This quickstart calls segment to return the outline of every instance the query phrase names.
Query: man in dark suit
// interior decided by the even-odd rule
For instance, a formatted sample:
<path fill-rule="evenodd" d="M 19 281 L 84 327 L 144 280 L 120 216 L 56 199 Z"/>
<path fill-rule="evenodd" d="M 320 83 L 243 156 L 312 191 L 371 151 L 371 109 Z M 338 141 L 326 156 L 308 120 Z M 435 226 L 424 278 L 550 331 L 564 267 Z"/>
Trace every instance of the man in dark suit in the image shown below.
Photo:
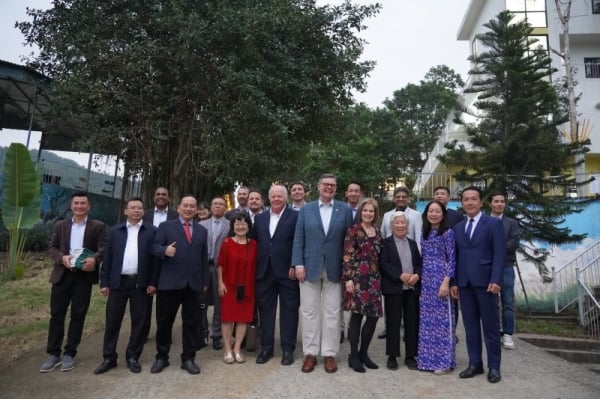
<path fill-rule="evenodd" d="M 291 365 L 294 361 L 294 356 L 299 318 L 298 310 L 300 303 L 299 285 L 295 277 L 295 272 L 291 265 L 292 248 L 298 213 L 286 206 L 287 196 L 287 188 L 282 185 L 273 185 L 269 191 L 270 210 L 256 216 L 254 227 L 254 236 L 258 243 L 258 255 L 256 275 L 256 295 L 259 313 L 259 322 L 261 333 L 261 351 L 256 359 L 256 363 L 265 363 L 273 356 L 274 346 L 274 334 L 278 299 L 280 310 L 280 342 L 282 353 L 281 365 Z"/>
<path fill-rule="evenodd" d="M 122 322 L 127 304 L 129 302 L 131 325 L 130 336 L 126 351 L 126 360 L 127 366 L 132 373 L 141 373 L 141 366 L 138 360 L 143 350 L 144 342 L 143 328 L 146 317 L 146 297 L 155 293 L 156 289 L 151 283 L 153 262 L 152 249 L 156 228 L 150 223 L 142 221 L 143 211 L 143 200 L 137 196 L 126 201 L 124 213 L 128 220 L 117 225 L 110 230 L 104 255 L 104 259 L 100 272 L 100 291 L 103 296 L 108 296 L 106 307 L 106 318 L 103 348 L 103 362 L 95 369 L 94 374 L 101 374 L 117 366 L 117 354 L 116 349 Z"/>
<path fill-rule="evenodd" d="M 447 211 L 447 215 L 448 225 L 451 228 L 457 224 L 464 220 L 464 215 L 457 211 L 453 209 L 447 208 L 450 200 L 450 192 L 447 186 L 439 186 L 434 188 L 433 199 L 438 201 L 442 203 L 446 207 Z"/>
<path fill-rule="evenodd" d="M 409 221 L 404 212 L 398 210 L 390 219 L 392 235 L 383 240 L 380 260 L 381 276 L 381 290 L 384 297 L 384 304 L 386 328 L 386 342 L 387 368 L 391 370 L 399 369 L 396 357 L 400 356 L 400 332 L 401 322 L 404 321 L 405 365 L 410 369 L 417 369 L 418 329 L 420 282 L 420 278 L 422 270 L 422 259 L 415 241 L 407 237 Z"/>
<path fill-rule="evenodd" d="M 468 219 L 461 222 L 454 226 L 457 254 L 456 277 L 451 282 L 451 293 L 454 298 L 460 298 L 460 303 L 466 335 L 467 347 L 469 358 L 469 367 L 459 374 L 459 378 L 471 378 L 478 374 L 483 374 L 482 349 L 482 328 L 486 347 L 489 372 L 487 378 L 490 383 L 498 383 L 501 379 L 500 371 L 501 349 L 499 331 L 498 302 L 497 296 L 501 288 L 505 263 L 505 241 L 502 223 L 498 220 L 481 212 L 483 202 L 481 191 L 476 187 L 472 186 L 464 189 L 461 195 L 461 205 Z"/>
<path fill-rule="evenodd" d="M 219 350 L 223 348 L 221 328 L 220 309 L 220 297 L 218 293 L 218 279 L 215 264 L 218 259 L 218 255 L 223 241 L 228 235 L 230 230 L 230 223 L 224 216 L 226 208 L 226 203 L 224 197 L 216 196 L 211 202 L 212 217 L 199 223 L 206 228 L 208 236 L 208 250 L 209 258 L 208 262 L 210 271 L 209 287 L 209 292 L 212 297 L 213 306 L 212 329 L 210 337 L 213 341 L 212 345 L 214 350 Z M 203 325 L 205 329 L 202 333 L 201 339 L 207 343 L 208 327 L 207 313 L 204 310 L 202 314 L 203 320 Z"/>
<path fill-rule="evenodd" d="M 520 230 L 517 221 L 504 215 L 506 204 L 506 196 L 502 193 L 497 193 L 490 194 L 489 199 L 491 210 L 491 216 L 502 220 L 506 242 L 506 263 L 504 267 L 502 289 L 500 294 L 502 313 L 502 326 L 500 334 L 502 341 L 502 346 L 506 349 L 514 349 L 515 347 L 512 337 L 514 330 L 515 317 L 514 306 L 514 294 L 515 274 L 514 267 L 516 263 L 516 251 L 519 247 L 520 235 Z"/>
<path fill-rule="evenodd" d="M 169 365 L 169 354 L 173 323 L 181 305 L 182 341 L 181 368 L 192 374 L 200 374 L 200 369 L 195 362 L 195 357 L 199 344 L 201 325 L 200 309 L 203 302 L 203 293 L 207 290 L 209 275 L 208 263 L 207 230 L 194 220 L 197 214 L 197 201 L 192 195 L 187 195 L 182 198 L 178 208 L 179 218 L 160 223 L 153 244 L 153 255 L 159 259 L 159 265 L 153 275 L 153 286 L 157 287 L 157 327 L 156 342 L 157 352 L 156 359 L 151 368 L 151 373 L 159 373 Z"/>
<path fill-rule="evenodd" d="M 300 209 L 293 241 L 292 262 L 300 287 L 303 350 L 305 357 L 302 367 L 302 372 L 312 372 L 317 362 L 316 356 L 320 353 L 324 358 L 325 372 L 332 373 L 337 371 L 336 357 L 339 351 L 340 339 L 340 312 L 342 297 L 341 277 L 342 267 L 343 244 L 347 229 L 352 225 L 352 212 L 345 203 L 334 201 L 337 184 L 335 176 L 331 174 L 322 174 L 318 182 L 319 199 L 307 204 Z"/>
<path fill-rule="evenodd" d="M 152 224 L 156 227 L 161 223 L 167 220 L 177 219 L 178 215 L 176 209 L 171 209 L 169 191 L 164 187 L 158 187 L 155 191 L 153 200 L 155 206 L 144 211 L 143 221 Z M 147 341 L 150 332 L 152 317 L 152 313 L 154 296 L 146 296 L 146 317 L 143 328 L 142 333 L 145 341 Z"/>
<path fill-rule="evenodd" d="M 59 221 L 55 224 L 49 248 L 49 252 L 54 261 L 54 265 L 50 277 L 51 288 L 50 305 L 51 316 L 49 325 L 47 347 L 48 357 L 41 367 L 40 372 L 44 373 L 52 370 L 62 363 L 61 371 L 69 371 L 75 367 L 74 361 L 81 338 L 85 319 L 90 302 L 92 285 L 98 283 L 99 274 L 98 270 L 102 260 L 103 252 L 106 241 L 106 226 L 102 222 L 88 218 L 91 205 L 88 193 L 84 192 L 75 192 L 71 198 L 71 204 L 72 218 Z M 64 326 L 66 314 L 70 305 L 70 321 L 67 336 L 67 341 L 61 360 L 61 347 L 64 337 Z M 90 251 L 91 255 L 84 259 L 86 253 Z"/>

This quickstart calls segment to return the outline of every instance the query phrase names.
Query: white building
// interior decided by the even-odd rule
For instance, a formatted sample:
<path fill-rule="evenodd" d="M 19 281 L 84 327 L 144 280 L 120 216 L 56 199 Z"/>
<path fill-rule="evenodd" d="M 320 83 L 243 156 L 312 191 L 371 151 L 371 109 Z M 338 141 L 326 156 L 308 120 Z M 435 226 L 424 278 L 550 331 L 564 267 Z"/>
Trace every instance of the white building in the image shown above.
<path fill-rule="evenodd" d="M 590 151 L 585 156 L 585 174 L 596 176 L 597 180 L 583 190 L 585 196 L 600 194 L 600 0 L 572 0 L 570 27 L 570 46 L 572 63 L 576 70 L 576 93 L 582 93 L 577 108 L 579 115 L 580 133 L 585 121 L 591 142 Z M 459 28 L 457 36 L 458 40 L 469 41 L 472 55 L 483 49 L 475 36 L 488 30 L 482 25 L 495 18 L 502 11 L 507 9 L 516 14 L 517 19 L 525 19 L 534 27 L 533 34 L 538 40 L 539 45 L 562 52 L 562 27 L 556 12 L 554 0 L 471 0 Z M 424 167 L 415 187 L 422 197 L 431 197 L 434 186 L 443 185 L 449 186 L 453 195 L 461 189 L 461 185 L 451 177 L 451 172 L 435 158 L 444 151 L 444 143 L 456 139 L 464 142 L 466 137 L 458 126 L 452 122 L 453 114 L 448 119 L 445 128 Z M 561 58 L 551 51 L 552 65 L 559 70 L 554 78 L 564 75 L 564 67 Z M 472 108 L 477 94 L 464 95 L 464 105 Z M 469 78 L 466 85 L 469 86 L 471 79 Z"/>

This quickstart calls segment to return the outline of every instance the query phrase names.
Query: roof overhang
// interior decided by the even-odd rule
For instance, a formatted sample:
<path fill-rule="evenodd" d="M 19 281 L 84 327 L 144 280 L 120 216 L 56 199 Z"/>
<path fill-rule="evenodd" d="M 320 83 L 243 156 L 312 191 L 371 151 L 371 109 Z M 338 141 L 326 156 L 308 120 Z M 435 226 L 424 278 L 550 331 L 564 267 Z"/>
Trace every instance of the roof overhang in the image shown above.
<path fill-rule="evenodd" d="M 457 34 L 457 40 L 470 40 L 471 35 L 479 19 L 480 14 L 482 9 L 485 4 L 485 0 L 471 0 L 471 1 L 467 8 L 466 12 L 460 25 Z"/>

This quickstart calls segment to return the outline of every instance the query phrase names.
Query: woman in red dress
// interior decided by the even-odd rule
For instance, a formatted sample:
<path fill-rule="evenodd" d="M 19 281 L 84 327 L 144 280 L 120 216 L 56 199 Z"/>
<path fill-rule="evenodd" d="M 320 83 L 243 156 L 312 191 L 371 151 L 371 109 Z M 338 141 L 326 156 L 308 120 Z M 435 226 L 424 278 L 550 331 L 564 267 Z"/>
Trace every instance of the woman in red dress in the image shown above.
<path fill-rule="evenodd" d="M 230 229 L 234 235 L 225 239 L 219 252 L 217 271 L 218 275 L 218 290 L 221 297 L 221 318 L 224 349 L 224 362 L 230 364 L 235 362 L 242 363 L 246 360 L 241 353 L 241 345 L 246 333 L 248 323 L 253 321 L 255 302 L 255 279 L 257 248 L 257 243 L 247 236 L 252 224 L 250 217 L 246 212 L 237 212 L 230 219 Z M 232 335 L 234 322 L 236 324 L 235 341 L 232 349 Z"/>

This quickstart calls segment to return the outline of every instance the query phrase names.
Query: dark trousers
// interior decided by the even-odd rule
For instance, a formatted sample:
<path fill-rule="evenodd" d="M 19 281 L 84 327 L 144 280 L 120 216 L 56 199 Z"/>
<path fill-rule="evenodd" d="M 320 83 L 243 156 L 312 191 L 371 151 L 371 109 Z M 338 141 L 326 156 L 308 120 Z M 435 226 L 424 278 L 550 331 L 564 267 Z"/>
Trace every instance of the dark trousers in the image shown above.
<path fill-rule="evenodd" d="M 145 299 L 145 313 L 146 317 L 143 323 L 142 334 L 144 341 L 146 341 L 149 335 L 151 326 L 154 296 L 148 295 L 147 295 Z"/>
<path fill-rule="evenodd" d="M 214 262 L 209 261 L 210 268 L 209 269 L 209 289 L 205 299 L 205 305 L 201 312 L 202 322 L 202 331 L 201 335 L 204 339 L 208 337 L 209 333 L 209 325 L 207 315 L 207 310 L 209 301 L 212 300 L 213 305 L 212 330 L 209 337 L 218 339 L 222 338 L 221 327 L 221 322 L 220 297 L 218 291 L 218 278 Z M 212 296 L 209 299 L 208 295 Z"/>
<path fill-rule="evenodd" d="M 64 338 L 66 314 L 70 304 L 70 320 L 67 335 L 67 342 L 64 348 L 64 354 L 74 357 L 77 353 L 77 348 L 80 343 L 86 315 L 90 304 L 92 284 L 87 273 L 78 271 L 76 272 L 65 271 L 62 278 L 57 284 L 53 284 L 51 289 L 50 304 L 50 308 L 51 316 L 49 324 L 47 347 L 47 353 L 53 355 L 60 356 L 61 352 L 61 346 Z"/>
<path fill-rule="evenodd" d="M 470 286 L 464 287 L 459 287 L 459 293 L 462 316 L 466 335 L 466 340 L 470 366 L 479 367 L 483 367 L 482 356 L 482 329 L 487 353 L 488 367 L 494 369 L 500 369 L 501 353 L 501 345 L 499 331 L 498 295 L 486 292 L 487 287 L 474 287 Z"/>
<path fill-rule="evenodd" d="M 294 352 L 296 345 L 299 316 L 300 297 L 299 282 L 288 279 L 276 279 L 271 272 L 267 272 L 265 278 L 256 281 L 256 293 L 261 339 L 261 350 L 266 352 L 273 353 L 274 347 L 274 336 L 278 298 L 280 310 L 279 314 L 280 334 L 281 339 L 280 344 L 283 352 Z"/>
<path fill-rule="evenodd" d="M 411 290 L 404 290 L 402 294 L 392 294 L 384 295 L 384 307 L 386 322 L 386 355 L 391 356 L 400 356 L 400 332 L 401 322 L 404 321 L 404 337 L 406 357 L 417 357 L 417 347 L 419 316 L 419 304 L 418 297 L 415 291 Z"/>
<path fill-rule="evenodd" d="M 119 289 L 111 289 L 108 298 L 106 306 L 106 323 L 104 336 L 103 355 L 104 359 L 111 360 L 116 360 L 118 356 L 116 350 L 118 340 L 121 327 L 127 304 L 129 301 L 129 305 L 131 324 L 131 328 L 129 340 L 126 350 L 126 359 L 139 359 L 143 349 L 145 337 L 143 333 L 144 324 L 146 317 L 147 296 L 145 288 L 136 288 L 137 280 L 123 277 L 121 280 Z"/>
<path fill-rule="evenodd" d="M 192 290 L 188 285 L 186 288 L 178 290 L 158 291 L 156 300 L 157 328 L 156 342 L 157 350 L 156 358 L 168 359 L 171 342 L 173 324 L 180 306 L 181 306 L 182 328 L 182 348 L 181 361 L 195 360 L 196 351 L 199 346 L 198 340 L 201 335 L 201 314 L 199 310 L 202 303 L 202 292 Z"/>

